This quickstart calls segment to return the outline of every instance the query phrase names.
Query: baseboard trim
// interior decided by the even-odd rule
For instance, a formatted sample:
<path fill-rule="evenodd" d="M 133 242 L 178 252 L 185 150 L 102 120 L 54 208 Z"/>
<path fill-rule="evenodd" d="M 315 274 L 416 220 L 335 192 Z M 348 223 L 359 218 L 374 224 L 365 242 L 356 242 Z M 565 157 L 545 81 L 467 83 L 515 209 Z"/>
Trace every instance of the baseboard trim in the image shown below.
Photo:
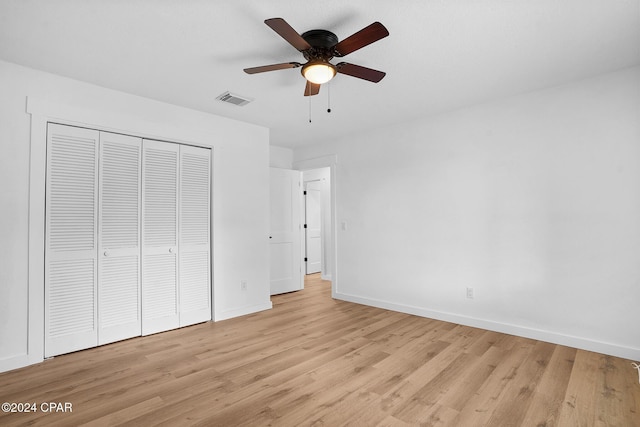
<path fill-rule="evenodd" d="M 22 354 L 0 359 L 0 372 L 4 372 L 17 369 L 38 363 L 42 362 L 44 359 L 42 355 L 35 357 L 37 356 L 26 354 Z"/>
<path fill-rule="evenodd" d="M 451 313 L 437 311 L 414 306 L 401 304 L 336 292 L 334 298 L 341 300 L 409 314 L 493 331 L 552 343 L 580 349 L 614 356 L 636 361 L 640 360 L 640 348 L 627 347 L 605 342 L 538 329 L 472 317 Z"/>
<path fill-rule="evenodd" d="M 270 301 L 266 303 L 254 305 L 242 307 L 230 310 L 227 310 L 215 315 L 214 321 L 218 321 L 225 320 L 267 310 L 272 309 L 272 302 Z"/>
<path fill-rule="evenodd" d="M 4 372 L 17 369 L 42 362 L 44 359 L 42 355 L 36 356 L 28 354 L 20 354 L 0 359 L 0 372 Z M 219 321 L 241 316 L 251 314 L 262 311 L 272 309 L 272 302 L 268 301 L 267 303 L 243 307 L 231 310 L 224 311 L 215 317 L 214 321 Z"/>

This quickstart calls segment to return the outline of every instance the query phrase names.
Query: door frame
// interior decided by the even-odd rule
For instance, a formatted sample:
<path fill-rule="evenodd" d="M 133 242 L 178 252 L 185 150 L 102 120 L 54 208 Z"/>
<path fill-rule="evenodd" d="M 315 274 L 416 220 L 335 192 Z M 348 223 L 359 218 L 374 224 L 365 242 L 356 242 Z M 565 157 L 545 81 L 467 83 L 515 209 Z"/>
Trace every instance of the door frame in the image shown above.
<path fill-rule="evenodd" d="M 329 209 L 331 221 L 331 233 L 332 240 L 329 251 L 332 257 L 330 272 L 331 272 L 331 281 L 332 297 L 335 298 L 339 286 L 338 273 L 338 251 L 337 220 L 336 192 L 337 186 L 337 165 L 338 161 L 336 154 L 316 158 L 293 161 L 293 168 L 302 172 L 309 170 L 324 168 L 328 167 L 330 172 L 330 204 Z"/>
<path fill-rule="evenodd" d="M 304 180 L 304 175 L 306 171 L 301 172 L 302 178 L 303 197 L 302 208 L 302 220 L 305 226 L 302 232 L 302 236 L 303 256 L 304 260 L 302 265 L 305 276 L 306 275 L 315 273 L 308 273 L 309 261 L 309 216 L 308 203 L 309 191 L 308 187 L 310 183 L 316 183 L 320 185 L 320 207 L 320 247 L 320 273 L 327 273 L 324 250 L 326 243 L 324 237 L 325 228 L 323 223 L 324 217 L 322 210 L 323 210 L 322 196 L 322 180 L 313 179 L 311 180 Z M 322 280 L 326 280 L 324 276 Z"/>
<path fill-rule="evenodd" d="M 211 149 L 211 168 L 214 164 L 215 148 L 212 144 L 199 143 L 192 140 L 187 140 L 165 135 L 179 132 L 174 128 L 159 127 L 157 123 L 149 122 L 108 110 L 96 110 L 54 102 L 27 96 L 26 112 L 30 117 L 30 159 L 29 182 L 28 290 L 28 306 L 27 347 L 26 352 L 10 359 L 2 359 L 2 370 L 6 371 L 44 361 L 45 320 L 44 311 L 45 307 L 44 296 L 45 264 L 44 260 L 45 242 L 45 211 L 47 148 L 47 123 L 51 122 L 60 124 L 93 129 L 101 131 L 131 135 L 138 137 L 196 146 Z M 210 220 L 211 264 L 214 259 L 213 240 L 214 176 L 211 172 L 210 203 L 212 214 Z M 215 319 L 215 287 L 213 273 L 211 279 L 211 303 L 212 319 Z M 191 134 L 185 137 L 195 137 Z"/>

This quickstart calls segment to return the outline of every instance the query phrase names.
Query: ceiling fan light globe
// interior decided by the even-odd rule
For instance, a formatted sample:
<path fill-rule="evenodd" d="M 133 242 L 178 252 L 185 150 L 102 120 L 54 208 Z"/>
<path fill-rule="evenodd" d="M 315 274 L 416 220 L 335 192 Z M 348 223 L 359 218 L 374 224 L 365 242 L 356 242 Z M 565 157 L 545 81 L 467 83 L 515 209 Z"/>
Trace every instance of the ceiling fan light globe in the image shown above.
<path fill-rule="evenodd" d="M 322 84 L 327 82 L 331 80 L 336 74 L 336 70 L 335 66 L 327 62 L 311 62 L 305 65 L 304 65 L 301 71 L 303 76 L 310 82 L 316 84 Z"/>

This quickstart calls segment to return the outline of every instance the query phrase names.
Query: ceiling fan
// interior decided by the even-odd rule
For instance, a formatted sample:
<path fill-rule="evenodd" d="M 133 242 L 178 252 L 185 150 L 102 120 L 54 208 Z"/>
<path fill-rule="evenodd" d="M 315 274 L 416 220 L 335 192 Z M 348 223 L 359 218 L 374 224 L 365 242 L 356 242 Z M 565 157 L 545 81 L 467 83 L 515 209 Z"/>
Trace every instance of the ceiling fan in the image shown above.
<path fill-rule="evenodd" d="M 301 35 L 297 32 L 282 18 L 272 18 L 264 21 L 266 24 L 295 48 L 302 53 L 307 62 L 303 64 L 298 62 L 289 62 L 249 68 L 244 69 L 245 73 L 252 74 L 285 69 L 302 67 L 301 72 L 307 81 L 304 93 L 305 96 L 318 95 L 321 84 L 326 83 L 339 73 L 377 83 L 385 76 L 385 72 L 349 63 L 343 62 L 334 65 L 329 61 L 335 57 L 343 57 L 389 35 L 388 30 L 379 22 L 375 22 L 343 40 L 339 42 L 337 36 L 332 32 L 320 29 L 307 31 Z"/>

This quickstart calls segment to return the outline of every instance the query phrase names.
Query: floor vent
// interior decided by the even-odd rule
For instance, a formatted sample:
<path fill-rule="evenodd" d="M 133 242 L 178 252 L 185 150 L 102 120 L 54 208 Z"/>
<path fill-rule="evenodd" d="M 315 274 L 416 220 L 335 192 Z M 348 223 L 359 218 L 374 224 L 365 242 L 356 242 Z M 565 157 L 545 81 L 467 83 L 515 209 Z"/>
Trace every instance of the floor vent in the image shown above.
<path fill-rule="evenodd" d="M 218 99 L 217 100 L 239 106 L 243 106 L 253 101 L 253 99 L 233 94 L 227 91 L 215 98 Z"/>

